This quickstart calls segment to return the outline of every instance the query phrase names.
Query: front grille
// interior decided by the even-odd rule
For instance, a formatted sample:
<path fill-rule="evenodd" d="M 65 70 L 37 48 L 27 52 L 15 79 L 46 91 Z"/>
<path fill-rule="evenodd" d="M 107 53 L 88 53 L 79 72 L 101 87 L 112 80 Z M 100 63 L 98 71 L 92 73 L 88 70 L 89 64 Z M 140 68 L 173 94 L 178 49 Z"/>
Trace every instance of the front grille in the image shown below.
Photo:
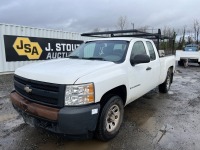
<path fill-rule="evenodd" d="M 57 107 L 63 107 L 64 105 L 64 101 L 65 85 L 59 84 L 55 84 L 43 82 L 32 80 L 20 77 L 16 75 L 14 77 L 14 86 L 16 91 L 23 97 L 29 100 L 34 102 L 39 103 L 50 106 Z M 32 91 L 28 92 L 25 89 L 25 87 L 27 87 Z"/>

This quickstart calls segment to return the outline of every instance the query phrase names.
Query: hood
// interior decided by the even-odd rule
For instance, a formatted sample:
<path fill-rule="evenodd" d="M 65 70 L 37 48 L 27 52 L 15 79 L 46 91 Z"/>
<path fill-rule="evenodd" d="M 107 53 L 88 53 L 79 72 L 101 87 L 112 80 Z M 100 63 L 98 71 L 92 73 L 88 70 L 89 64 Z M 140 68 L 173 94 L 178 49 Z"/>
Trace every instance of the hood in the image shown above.
<path fill-rule="evenodd" d="M 15 71 L 15 74 L 22 77 L 33 80 L 51 83 L 62 84 L 74 84 L 76 80 L 77 80 L 83 76 L 88 75 L 86 74 L 92 73 L 102 68 L 107 67 L 108 67 L 115 64 L 112 62 L 95 60 L 91 60 L 71 59 L 67 58 L 65 59 L 61 59 L 53 60 L 37 63 L 30 64 L 19 68 Z"/>

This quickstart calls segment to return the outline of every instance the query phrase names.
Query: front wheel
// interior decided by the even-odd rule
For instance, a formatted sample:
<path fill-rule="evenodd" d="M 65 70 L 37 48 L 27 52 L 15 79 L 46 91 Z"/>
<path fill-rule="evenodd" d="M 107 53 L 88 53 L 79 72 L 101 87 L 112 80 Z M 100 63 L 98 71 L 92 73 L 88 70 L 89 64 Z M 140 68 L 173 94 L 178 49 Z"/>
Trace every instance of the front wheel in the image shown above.
<path fill-rule="evenodd" d="M 183 66 L 184 64 L 182 60 L 179 60 L 178 63 L 179 66 Z"/>
<path fill-rule="evenodd" d="M 99 122 L 98 126 L 96 130 L 96 137 L 101 140 L 106 141 L 107 141 L 115 137 L 118 133 L 123 120 L 124 110 L 124 106 L 122 100 L 119 96 L 112 96 L 104 106 L 102 109 L 101 116 L 100 114 Z"/>
<path fill-rule="evenodd" d="M 159 85 L 159 92 L 163 93 L 167 93 L 169 90 L 171 85 L 173 74 L 171 69 L 169 69 L 167 73 L 167 76 L 165 82 Z"/>

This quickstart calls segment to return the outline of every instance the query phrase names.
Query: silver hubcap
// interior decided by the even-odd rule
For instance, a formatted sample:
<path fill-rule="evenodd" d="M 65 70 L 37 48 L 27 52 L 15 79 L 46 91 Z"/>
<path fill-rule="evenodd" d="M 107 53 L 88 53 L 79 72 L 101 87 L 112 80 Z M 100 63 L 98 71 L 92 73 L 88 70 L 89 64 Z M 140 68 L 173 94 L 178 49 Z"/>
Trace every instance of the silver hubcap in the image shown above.
<path fill-rule="evenodd" d="M 118 106 L 117 105 L 113 105 L 109 110 L 107 114 L 106 121 L 106 128 L 108 132 L 111 132 L 115 130 L 118 125 L 120 117 L 120 111 Z"/>

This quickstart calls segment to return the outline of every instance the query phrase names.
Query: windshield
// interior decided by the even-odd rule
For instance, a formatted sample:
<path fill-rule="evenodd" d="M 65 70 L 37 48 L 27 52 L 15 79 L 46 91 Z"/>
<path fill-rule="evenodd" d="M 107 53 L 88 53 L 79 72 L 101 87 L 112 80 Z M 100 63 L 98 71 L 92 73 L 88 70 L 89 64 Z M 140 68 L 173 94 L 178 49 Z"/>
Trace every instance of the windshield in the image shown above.
<path fill-rule="evenodd" d="M 80 46 L 69 55 L 69 58 L 82 59 L 99 60 L 110 61 L 118 63 L 124 62 L 126 54 L 129 43 L 128 41 L 118 40 L 101 40 L 99 41 L 93 41 L 87 42 L 83 44 Z"/>

